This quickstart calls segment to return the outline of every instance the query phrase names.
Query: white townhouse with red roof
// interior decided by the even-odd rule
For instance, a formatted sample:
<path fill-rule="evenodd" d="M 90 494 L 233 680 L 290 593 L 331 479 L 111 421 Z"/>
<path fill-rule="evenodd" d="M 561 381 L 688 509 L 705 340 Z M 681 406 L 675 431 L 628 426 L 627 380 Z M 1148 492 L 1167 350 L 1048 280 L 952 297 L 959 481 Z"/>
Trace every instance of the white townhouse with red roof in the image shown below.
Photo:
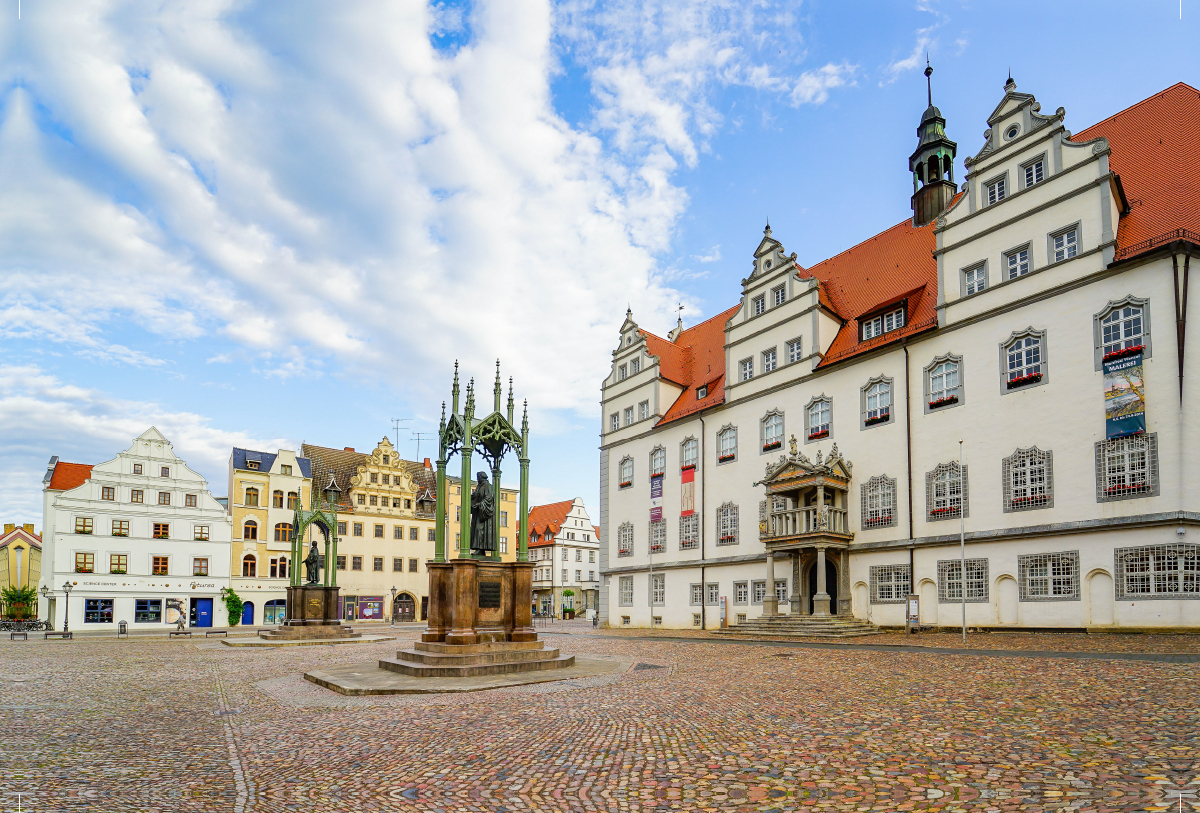
<path fill-rule="evenodd" d="M 581 613 L 597 610 L 599 597 L 599 529 L 593 525 L 581 497 L 549 504 L 531 507 L 526 527 L 529 534 L 529 560 L 535 564 L 532 580 L 534 611 L 541 614 L 559 616 L 564 608 Z"/>
<path fill-rule="evenodd" d="M 656 337 L 627 316 L 602 393 L 600 620 L 610 625 L 754 629 L 839 634 L 903 625 L 914 595 L 921 625 L 951 627 L 963 622 L 978 628 L 1160 628 L 1200 626 L 1200 433 L 1196 419 L 1200 374 L 1200 331 L 1186 329 L 1191 255 L 1200 252 L 1200 91 L 1180 83 L 1079 133 L 1070 133 L 1062 106 L 1049 115 L 1010 79 L 962 179 L 955 178 L 956 147 L 932 102 L 920 120 L 917 148 L 908 161 L 914 184 L 911 218 L 808 269 L 766 228 L 735 306 L 698 325 Z"/>

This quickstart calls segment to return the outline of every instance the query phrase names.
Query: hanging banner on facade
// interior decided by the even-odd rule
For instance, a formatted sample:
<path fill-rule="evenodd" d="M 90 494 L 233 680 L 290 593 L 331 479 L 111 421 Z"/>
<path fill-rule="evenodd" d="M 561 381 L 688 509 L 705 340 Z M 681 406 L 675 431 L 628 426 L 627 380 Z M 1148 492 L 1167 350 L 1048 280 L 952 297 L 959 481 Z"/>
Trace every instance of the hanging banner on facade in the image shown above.
<path fill-rule="evenodd" d="M 1106 439 L 1113 439 L 1146 432 L 1143 375 L 1143 354 L 1139 352 L 1119 358 L 1103 361 L 1105 395 L 1105 409 Z"/>
<path fill-rule="evenodd" d="M 655 522 L 662 520 L 662 513 L 663 475 L 651 476 L 650 498 L 650 521 Z"/>
<path fill-rule="evenodd" d="M 681 516 L 690 516 L 694 514 L 694 482 L 695 468 L 688 468 L 681 472 Z"/>

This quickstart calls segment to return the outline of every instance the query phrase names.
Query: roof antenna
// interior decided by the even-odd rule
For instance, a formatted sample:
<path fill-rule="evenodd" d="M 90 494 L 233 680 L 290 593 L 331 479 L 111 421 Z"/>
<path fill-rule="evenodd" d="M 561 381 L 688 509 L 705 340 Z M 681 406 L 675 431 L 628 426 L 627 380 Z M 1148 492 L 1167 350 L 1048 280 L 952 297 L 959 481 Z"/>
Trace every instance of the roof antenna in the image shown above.
<path fill-rule="evenodd" d="M 927 66 L 924 72 L 924 74 L 927 79 L 927 86 L 928 106 L 932 107 L 931 84 L 931 77 L 933 70 L 929 62 L 929 55 L 927 51 Z"/>

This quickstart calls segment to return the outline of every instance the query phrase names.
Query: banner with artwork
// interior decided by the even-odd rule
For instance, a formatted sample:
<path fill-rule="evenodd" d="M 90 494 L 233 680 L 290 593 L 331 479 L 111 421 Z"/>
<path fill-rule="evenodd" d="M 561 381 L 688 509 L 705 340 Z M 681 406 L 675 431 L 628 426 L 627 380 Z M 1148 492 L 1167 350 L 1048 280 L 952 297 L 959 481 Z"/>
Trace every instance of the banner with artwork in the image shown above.
<path fill-rule="evenodd" d="M 1121 357 L 1103 361 L 1106 435 L 1107 440 L 1142 433 L 1146 431 L 1143 377 L 1143 354 L 1138 352 Z"/>
<path fill-rule="evenodd" d="M 650 521 L 656 522 L 662 519 L 663 475 L 656 475 L 651 477 L 650 482 Z"/>
<path fill-rule="evenodd" d="M 691 516 L 694 512 L 694 482 L 695 468 L 687 468 L 681 472 L 681 516 Z"/>

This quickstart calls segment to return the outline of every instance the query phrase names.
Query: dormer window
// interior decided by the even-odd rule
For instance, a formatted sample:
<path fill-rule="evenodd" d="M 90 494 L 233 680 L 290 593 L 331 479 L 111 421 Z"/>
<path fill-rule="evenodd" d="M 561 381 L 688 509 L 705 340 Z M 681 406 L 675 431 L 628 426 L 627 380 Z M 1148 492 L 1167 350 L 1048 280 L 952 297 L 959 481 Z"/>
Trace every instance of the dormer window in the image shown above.
<path fill-rule="evenodd" d="M 288 476 L 292 475 L 292 467 L 289 465 L 281 464 L 281 475 Z"/>
<path fill-rule="evenodd" d="M 259 461 L 247 461 L 247 468 L 250 470 L 258 470 L 260 466 Z"/>
<path fill-rule="evenodd" d="M 703 385 L 698 387 L 696 391 L 697 397 L 698 400 L 706 398 L 708 394 L 708 390 L 707 385 Z"/>
<path fill-rule="evenodd" d="M 901 307 L 889 312 L 877 315 L 862 322 L 862 340 L 867 340 L 901 328 L 905 323 L 905 308 Z"/>

